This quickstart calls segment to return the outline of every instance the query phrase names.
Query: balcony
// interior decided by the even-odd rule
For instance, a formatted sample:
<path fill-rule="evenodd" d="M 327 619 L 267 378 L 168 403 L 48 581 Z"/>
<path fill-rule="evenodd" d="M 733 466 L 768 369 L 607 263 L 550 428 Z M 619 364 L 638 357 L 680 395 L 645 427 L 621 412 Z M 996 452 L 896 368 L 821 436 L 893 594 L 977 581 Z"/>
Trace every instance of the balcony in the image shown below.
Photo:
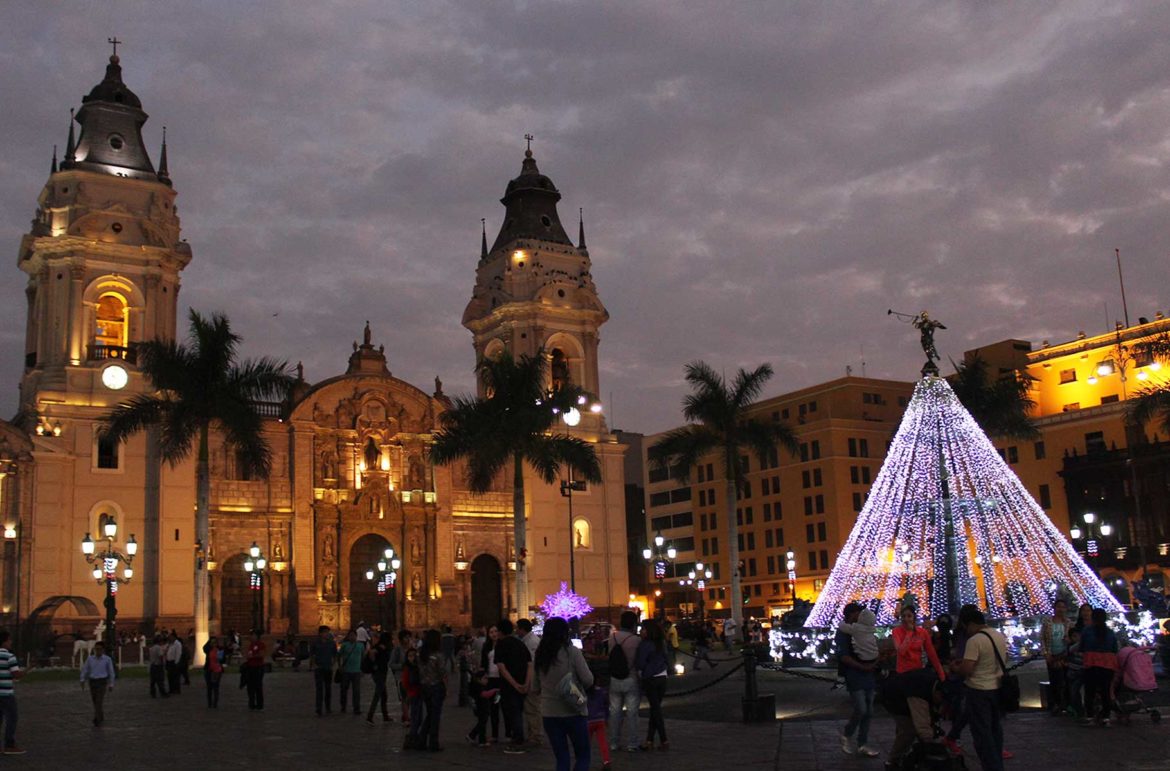
<path fill-rule="evenodd" d="M 262 418 L 282 419 L 284 416 L 284 410 L 285 406 L 283 402 L 255 401 L 250 404 L 256 415 Z"/>
<path fill-rule="evenodd" d="M 111 359 L 115 359 L 122 360 L 130 364 L 136 364 L 136 349 L 132 346 L 118 346 L 94 343 L 90 345 L 89 352 L 89 361 L 103 361 Z"/>

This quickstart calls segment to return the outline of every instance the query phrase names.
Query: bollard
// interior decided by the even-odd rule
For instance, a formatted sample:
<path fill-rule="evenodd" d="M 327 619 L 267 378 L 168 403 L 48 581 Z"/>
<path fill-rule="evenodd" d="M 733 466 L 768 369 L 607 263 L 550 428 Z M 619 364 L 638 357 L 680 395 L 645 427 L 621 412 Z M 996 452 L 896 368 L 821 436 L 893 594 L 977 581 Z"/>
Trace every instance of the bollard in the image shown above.
<path fill-rule="evenodd" d="M 744 651 L 745 693 L 742 702 L 744 723 L 775 722 L 775 699 L 774 694 L 759 694 L 757 678 L 756 659 L 753 651 L 749 648 Z"/>

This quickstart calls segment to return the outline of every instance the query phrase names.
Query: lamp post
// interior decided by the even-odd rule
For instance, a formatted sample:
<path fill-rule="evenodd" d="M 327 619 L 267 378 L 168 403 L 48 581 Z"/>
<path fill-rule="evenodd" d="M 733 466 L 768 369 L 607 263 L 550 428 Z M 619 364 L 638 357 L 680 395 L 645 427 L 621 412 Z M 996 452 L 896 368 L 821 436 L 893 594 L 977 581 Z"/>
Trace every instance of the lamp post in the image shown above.
<path fill-rule="evenodd" d="M 102 526 L 102 532 L 98 535 L 106 541 L 102 551 L 97 551 L 95 542 L 88 531 L 81 543 L 81 550 L 88 564 L 94 565 L 92 576 L 97 582 L 105 584 L 105 598 L 103 603 L 106 613 L 106 647 L 114 659 L 117 659 L 114 643 L 117 611 L 116 606 L 116 597 L 118 586 L 117 568 L 119 562 L 123 563 L 122 580 L 128 583 L 133 579 L 133 570 L 131 564 L 137 552 L 138 545 L 132 533 L 122 552 L 113 545 L 117 532 L 116 520 L 111 516 L 106 519 Z"/>
<path fill-rule="evenodd" d="M 386 607 L 386 596 L 394 596 L 398 574 L 401 564 L 400 559 L 395 556 L 394 548 L 386 547 L 382 557 L 376 564 L 377 571 L 370 569 L 365 572 L 367 580 L 377 580 L 377 591 L 379 598 L 380 623 L 383 630 L 387 630 Z M 456 567 L 461 571 L 466 569 L 467 565 L 466 561 L 460 562 L 457 558 Z M 459 567 L 461 563 L 464 567 Z"/>
<path fill-rule="evenodd" d="M 249 549 L 243 568 L 249 575 L 249 586 L 252 596 L 252 630 L 264 633 L 264 621 L 262 609 L 263 585 L 263 575 L 267 567 L 267 561 L 257 543 L 254 540 Z"/>
<path fill-rule="evenodd" d="M 659 600 L 656 604 L 657 614 L 661 617 L 665 617 L 664 608 L 661 607 L 662 588 L 666 572 L 666 563 L 674 561 L 677 555 L 677 551 L 673 545 L 667 545 L 660 531 L 655 534 L 652 544 L 643 549 L 643 558 L 653 563 L 655 576 L 658 582 L 658 595 Z"/>
<path fill-rule="evenodd" d="M 571 479 L 560 481 L 560 494 L 568 499 L 568 520 L 570 572 L 570 589 L 575 592 L 575 553 L 576 547 L 574 535 L 573 510 L 572 504 L 573 498 L 573 492 L 582 492 L 586 490 L 586 482 Z"/>
<path fill-rule="evenodd" d="M 1070 529 L 1070 536 L 1074 541 L 1084 538 L 1086 554 L 1091 558 L 1094 569 L 1100 576 L 1099 549 L 1097 537 L 1105 538 L 1111 535 L 1113 529 L 1111 525 L 1103 521 L 1093 512 L 1085 512 L 1081 518 L 1084 524 L 1084 529 L 1080 526 L 1074 524 Z"/>
<path fill-rule="evenodd" d="M 697 562 L 694 570 L 689 572 L 688 577 L 695 583 L 698 595 L 698 601 L 700 625 L 704 623 L 705 603 L 705 595 L 707 582 L 712 578 L 712 571 L 705 568 L 704 563 Z"/>
<path fill-rule="evenodd" d="M 786 554 L 786 565 L 788 573 L 788 579 L 790 584 L 793 609 L 795 609 L 797 597 L 796 584 L 797 573 L 796 572 L 796 561 L 794 551 L 788 550 Z"/>

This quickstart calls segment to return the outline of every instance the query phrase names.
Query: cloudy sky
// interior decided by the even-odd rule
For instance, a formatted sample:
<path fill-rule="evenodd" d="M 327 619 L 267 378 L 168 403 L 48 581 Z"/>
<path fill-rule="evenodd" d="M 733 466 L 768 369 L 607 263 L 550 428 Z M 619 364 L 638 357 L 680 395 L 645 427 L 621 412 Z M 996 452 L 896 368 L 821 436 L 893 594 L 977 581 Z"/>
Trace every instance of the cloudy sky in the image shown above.
<path fill-rule="evenodd" d="M 537 161 L 563 192 L 561 214 L 568 225 L 583 206 L 596 281 L 612 318 L 602 331 L 602 388 L 617 427 L 656 432 L 679 422 L 682 364 L 698 357 L 720 368 L 774 364 L 770 396 L 844 375 L 846 365 L 872 376 L 910 380 L 922 362 L 914 331 L 887 318 L 887 308 L 930 311 L 950 327 L 937 338 L 944 357 L 1007 337 L 1056 341 L 1102 331 L 1121 311 L 1112 249 L 1123 250 L 1131 318 L 1166 309 L 1170 247 L 1170 8 L 1163 3 L 669 2 L 163 2 L 6 3 L 0 37 L 5 107 L 0 113 L 0 242 L 8 253 L 0 339 L 0 413 L 13 413 L 23 351 L 24 279 L 15 262 L 56 143 L 64 145 L 69 111 L 103 75 L 110 34 L 121 38 L 124 76 L 151 116 L 144 133 L 153 149 L 168 125 L 171 171 L 194 260 L 185 273 L 182 300 L 201 310 L 225 310 L 246 339 L 246 352 L 303 361 L 310 381 L 338 374 L 367 317 L 395 375 L 425 387 L 440 373 L 450 393 L 471 387 L 471 336 L 458 323 L 473 286 L 481 216 L 493 237 L 501 222 L 503 186 L 519 171 L 525 132 L 532 132 Z"/>

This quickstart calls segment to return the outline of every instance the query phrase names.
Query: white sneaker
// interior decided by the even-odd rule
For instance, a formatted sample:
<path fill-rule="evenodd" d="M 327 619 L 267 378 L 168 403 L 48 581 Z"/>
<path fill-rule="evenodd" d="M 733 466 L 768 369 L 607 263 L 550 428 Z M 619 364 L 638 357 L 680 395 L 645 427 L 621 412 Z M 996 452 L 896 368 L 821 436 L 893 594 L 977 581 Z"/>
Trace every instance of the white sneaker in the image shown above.
<path fill-rule="evenodd" d="M 841 734 L 841 743 L 842 751 L 846 754 L 852 755 L 858 753 L 858 746 L 855 738 Z"/>
<path fill-rule="evenodd" d="M 867 757 L 876 757 L 880 755 L 879 751 L 867 745 L 863 745 L 858 748 L 857 753 L 859 755 Z"/>

